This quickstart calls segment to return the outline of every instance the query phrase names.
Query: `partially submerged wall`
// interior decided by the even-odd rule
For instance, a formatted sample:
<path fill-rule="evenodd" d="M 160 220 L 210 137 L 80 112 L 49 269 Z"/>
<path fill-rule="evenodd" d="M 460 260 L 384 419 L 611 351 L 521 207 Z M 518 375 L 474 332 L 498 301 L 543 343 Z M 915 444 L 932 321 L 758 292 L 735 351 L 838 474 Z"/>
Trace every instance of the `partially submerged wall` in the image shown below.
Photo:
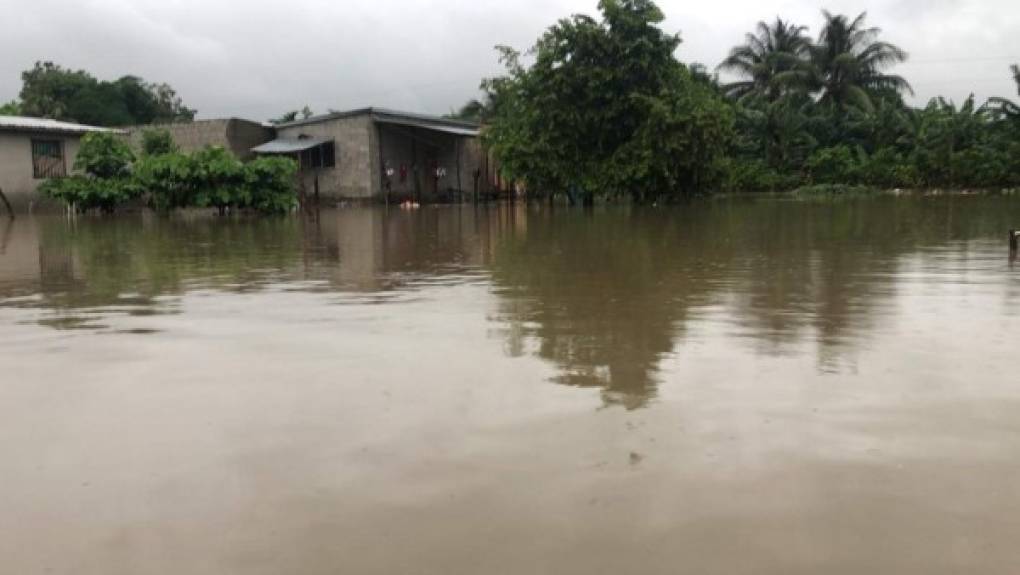
<path fill-rule="evenodd" d="M 50 133 L 8 132 L 0 132 L 0 187 L 16 211 L 25 211 L 33 204 L 39 205 L 43 200 L 37 192 L 38 188 L 45 180 L 34 178 L 32 150 L 32 139 L 62 141 L 65 172 L 70 175 L 79 149 L 80 136 Z M 0 213 L 5 208 L 0 205 Z"/>

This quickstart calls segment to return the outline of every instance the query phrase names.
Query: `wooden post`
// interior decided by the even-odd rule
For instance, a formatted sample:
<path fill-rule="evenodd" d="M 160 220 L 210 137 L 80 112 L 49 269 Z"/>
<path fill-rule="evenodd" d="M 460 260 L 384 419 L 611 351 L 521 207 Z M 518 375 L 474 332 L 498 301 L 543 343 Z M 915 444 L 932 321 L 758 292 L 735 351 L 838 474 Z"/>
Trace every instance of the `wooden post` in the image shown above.
<path fill-rule="evenodd" d="M 456 156 L 457 181 L 458 203 L 462 202 L 463 190 L 461 171 L 461 151 L 462 149 L 460 136 L 455 138 Z"/>
<path fill-rule="evenodd" d="M 1 187 L 0 189 L 0 198 L 7 209 L 8 215 L 12 220 L 15 217 L 13 209 L 6 196 L 3 192 Z"/>
<path fill-rule="evenodd" d="M 1009 230 L 1009 234 L 1010 252 L 1017 252 L 1020 247 L 1020 231 L 1014 229 Z"/>

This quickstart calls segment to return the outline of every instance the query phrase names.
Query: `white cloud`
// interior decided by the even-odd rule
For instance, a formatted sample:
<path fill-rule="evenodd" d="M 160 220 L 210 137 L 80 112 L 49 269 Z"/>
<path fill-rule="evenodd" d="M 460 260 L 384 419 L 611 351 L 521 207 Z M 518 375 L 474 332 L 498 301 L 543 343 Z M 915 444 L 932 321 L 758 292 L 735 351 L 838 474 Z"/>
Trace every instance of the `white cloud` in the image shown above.
<path fill-rule="evenodd" d="M 318 110 L 377 105 L 436 113 L 449 110 L 475 94 L 480 78 L 500 71 L 492 46 L 503 43 L 526 48 L 552 21 L 575 12 L 595 13 L 596 0 L 445 0 L 304 1 L 148 0 L 3 0 L 4 32 L 0 39 L 0 101 L 14 98 L 20 88 L 20 72 L 37 60 L 50 60 L 110 79 L 130 72 L 150 80 L 169 82 L 204 117 L 235 115 L 263 119 L 306 104 Z M 1007 66 L 1020 58 L 1020 9 L 1005 0 L 896 0 L 856 2 L 832 0 L 829 10 L 853 13 L 868 10 L 870 23 L 885 29 L 885 38 L 911 51 L 912 61 L 898 70 L 916 85 L 919 102 L 941 93 L 960 100 L 973 90 L 980 98 L 1014 93 Z M 777 1 L 764 8 L 755 0 L 734 0 L 695 4 L 686 0 L 661 0 L 668 30 L 683 33 L 682 59 L 715 66 L 757 21 L 781 16 L 809 25 L 815 33 L 821 21 L 819 5 L 801 0 Z"/>

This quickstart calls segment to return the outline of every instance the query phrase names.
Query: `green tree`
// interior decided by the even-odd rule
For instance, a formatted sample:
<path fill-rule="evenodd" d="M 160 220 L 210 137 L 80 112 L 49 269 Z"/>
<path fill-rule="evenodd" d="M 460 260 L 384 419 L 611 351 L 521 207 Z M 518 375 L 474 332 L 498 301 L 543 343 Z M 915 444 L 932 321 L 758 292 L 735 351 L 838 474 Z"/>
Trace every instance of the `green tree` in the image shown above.
<path fill-rule="evenodd" d="M 473 122 L 482 123 L 491 115 L 492 107 L 491 97 L 486 96 L 485 100 L 472 99 L 465 103 L 457 110 L 446 115 L 447 118 Z"/>
<path fill-rule="evenodd" d="M 135 159 L 127 143 L 112 133 L 89 133 L 82 137 L 80 147 L 74 165 L 75 171 L 84 172 L 70 177 L 47 180 L 40 189 L 43 194 L 63 201 L 81 211 L 96 209 L 109 213 L 114 211 L 116 207 L 140 195 L 141 189 L 131 177 L 131 162 Z"/>
<path fill-rule="evenodd" d="M 563 192 L 591 203 L 596 196 L 628 195 L 639 202 L 706 191 L 720 175 L 720 165 L 732 131 L 733 111 L 707 85 L 695 81 L 687 68 L 673 57 L 681 41 L 678 35 L 664 33 L 658 26 L 665 17 L 651 0 L 600 0 L 601 21 L 581 14 L 562 20 L 547 30 L 533 48 L 534 64 L 525 67 L 516 51 L 505 47 L 500 48 L 507 75 L 483 82 L 483 89 L 494 95 L 492 118 L 484 137 L 509 178 L 525 182 L 531 191 Z"/>
<path fill-rule="evenodd" d="M 745 36 L 745 43 L 732 49 L 729 55 L 719 66 L 720 70 L 736 73 L 741 79 L 725 85 L 724 90 L 728 96 L 740 100 L 759 98 L 772 102 L 793 91 L 803 91 L 812 75 L 810 57 L 811 42 L 806 33 L 807 27 L 793 24 L 778 17 L 771 25 L 763 21 L 758 23 L 756 31 Z"/>
<path fill-rule="evenodd" d="M 125 76 L 113 82 L 100 81 L 84 70 L 72 71 L 51 62 L 37 62 L 33 68 L 22 73 L 23 86 L 20 94 L 22 113 L 28 116 L 74 121 L 101 126 L 122 126 L 126 125 L 191 121 L 195 116 L 195 111 L 183 105 L 181 99 L 169 85 L 147 83 L 135 76 Z"/>
<path fill-rule="evenodd" d="M 1001 97 L 994 97 L 989 100 L 990 106 L 999 114 L 1009 119 L 1020 121 L 1020 104 L 1009 99 Z M 1017 93 L 1020 97 L 1020 65 L 1013 64 L 1011 68 L 1012 75 L 1017 86 Z"/>
<path fill-rule="evenodd" d="M 82 136 L 80 147 L 74 163 L 74 168 L 96 178 L 114 178 L 127 176 L 130 172 L 130 167 L 135 158 L 128 144 L 121 138 L 109 132 L 93 132 Z"/>
<path fill-rule="evenodd" d="M 913 93 L 910 85 L 902 76 L 886 74 L 885 70 L 894 65 L 907 61 L 908 55 L 904 50 L 890 43 L 879 41 L 881 28 L 865 27 L 866 13 L 862 13 L 852 20 L 844 15 L 835 15 L 823 10 L 825 22 L 817 43 L 811 50 L 816 74 L 815 85 L 819 93 L 820 103 L 842 111 L 851 106 L 871 112 L 873 105 L 873 98 L 878 92 L 889 91 Z"/>
<path fill-rule="evenodd" d="M 306 105 L 300 110 L 292 110 L 280 116 L 280 117 L 268 120 L 270 123 L 276 125 L 283 124 L 295 121 L 299 119 L 307 119 L 313 116 L 314 112 Z"/>

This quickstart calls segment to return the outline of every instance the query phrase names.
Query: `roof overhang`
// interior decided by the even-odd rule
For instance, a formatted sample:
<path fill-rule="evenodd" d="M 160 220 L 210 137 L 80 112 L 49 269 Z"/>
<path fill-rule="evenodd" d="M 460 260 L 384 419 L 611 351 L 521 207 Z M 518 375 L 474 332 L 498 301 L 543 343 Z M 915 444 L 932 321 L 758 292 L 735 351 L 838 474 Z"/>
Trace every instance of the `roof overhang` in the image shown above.
<path fill-rule="evenodd" d="M 392 117 L 384 115 L 377 115 L 373 117 L 376 123 L 424 129 L 426 130 L 454 135 L 462 137 L 478 137 L 480 133 L 480 129 L 476 127 L 460 126 L 447 123 L 431 122 L 426 120 L 422 120 L 410 118 Z"/>
<path fill-rule="evenodd" d="M 17 132 L 44 133 L 75 135 L 82 135 L 87 133 L 102 132 L 122 134 L 127 133 L 120 130 L 40 118 L 17 116 L 0 116 L 0 131 Z"/>
<path fill-rule="evenodd" d="M 461 137 L 476 137 L 480 135 L 481 128 L 477 123 L 442 117 L 402 112 L 381 108 L 362 108 L 353 110 L 326 114 L 277 125 L 277 129 L 285 129 L 317 124 L 334 120 L 365 116 L 377 123 L 405 127 L 418 128 L 455 135 Z"/>
<path fill-rule="evenodd" d="M 302 152 L 322 145 L 331 142 L 331 139 L 317 138 L 307 137 L 309 138 L 279 138 L 255 147 L 250 150 L 257 154 L 290 154 Z"/>

